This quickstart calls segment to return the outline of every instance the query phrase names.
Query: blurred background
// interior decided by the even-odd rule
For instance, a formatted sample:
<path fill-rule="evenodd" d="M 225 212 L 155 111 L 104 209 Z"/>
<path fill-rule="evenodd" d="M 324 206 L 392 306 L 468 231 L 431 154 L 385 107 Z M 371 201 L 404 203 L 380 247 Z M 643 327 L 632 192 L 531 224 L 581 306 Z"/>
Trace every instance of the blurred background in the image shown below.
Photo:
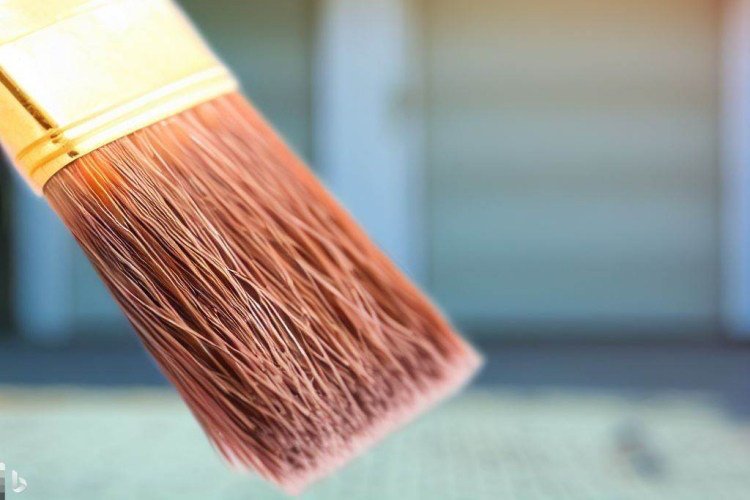
<path fill-rule="evenodd" d="M 182 0 L 183 6 L 242 81 L 246 92 L 380 244 L 435 300 L 486 355 L 487 367 L 469 391 L 391 439 L 339 475 L 315 487 L 306 498 L 741 499 L 750 491 L 750 275 L 750 3 L 746 0 L 295 0 Z M 21 498 L 229 498 L 282 498 L 271 487 L 225 470 L 191 418 L 146 355 L 81 252 L 44 203 L 36 199 L 8 167 L 0 169 L 0 458 L 29 482 Z"/>

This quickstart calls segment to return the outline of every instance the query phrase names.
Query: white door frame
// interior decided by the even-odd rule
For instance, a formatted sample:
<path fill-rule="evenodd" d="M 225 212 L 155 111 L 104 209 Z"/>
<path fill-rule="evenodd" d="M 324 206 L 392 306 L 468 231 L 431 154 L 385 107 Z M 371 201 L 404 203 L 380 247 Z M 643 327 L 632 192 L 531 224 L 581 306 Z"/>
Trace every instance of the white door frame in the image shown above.
<path fill-rule="evenodd" d="M 724 23 L 722 52 L 723 58 L 723 108 L 721 122 L 723 186 L 722 201 L 723 222 L 722 276 L 723 302 L 722 313 L 725 326 L 732 337 L 750 339 L 750 0 L 729 0 L 724 13 Z"/>
<path fill-rule="evenodd" d="M 425 278 L 423 225 L 424 213 L 422 129 L 420 80 L 422 76 L 417 52 L 417 25 L 410 0 L 322 0 L 319 5 L 314 75 L 313 121 L 314 125 L 314 158 L 326 183 L 373 238 L 408 274 L 419 281 Z"/>

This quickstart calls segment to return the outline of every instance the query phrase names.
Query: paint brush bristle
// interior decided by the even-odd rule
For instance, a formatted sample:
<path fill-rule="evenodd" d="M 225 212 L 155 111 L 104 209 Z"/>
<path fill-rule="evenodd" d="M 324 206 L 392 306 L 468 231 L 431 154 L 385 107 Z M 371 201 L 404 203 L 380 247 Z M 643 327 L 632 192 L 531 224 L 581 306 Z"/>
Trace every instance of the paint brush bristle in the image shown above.
<path fill-rule="evenodd" d="M 368 238 L 242 96 L 233 94 L 205 103 L 118 140 L 79 159 L 53 177 L 45 186 L 46 197 L 82 246 L 167 377 L 174 384 L 219 451 L 235 466 L 250 468 L 294 493 L 342 464 L 372 442 L 462 385 L 478 367 L 479 356 L 455 334 L 443 317 Z"/>

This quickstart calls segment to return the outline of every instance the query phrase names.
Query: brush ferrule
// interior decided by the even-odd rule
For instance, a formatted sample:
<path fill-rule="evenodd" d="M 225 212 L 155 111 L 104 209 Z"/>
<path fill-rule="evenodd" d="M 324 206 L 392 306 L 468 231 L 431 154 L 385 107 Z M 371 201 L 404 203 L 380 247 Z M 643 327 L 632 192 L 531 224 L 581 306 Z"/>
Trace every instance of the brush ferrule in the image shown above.
<path fill-rule="evenodd" d="M 207 47 L 178 8 L 169 0 L 9 0 L 0 3 L 0 139 L 19 170 L 37 192 L 41 193 L 45 184 L 53 175 L 75 159 L 126 135 L 238 88 L 235 79 Z"/>

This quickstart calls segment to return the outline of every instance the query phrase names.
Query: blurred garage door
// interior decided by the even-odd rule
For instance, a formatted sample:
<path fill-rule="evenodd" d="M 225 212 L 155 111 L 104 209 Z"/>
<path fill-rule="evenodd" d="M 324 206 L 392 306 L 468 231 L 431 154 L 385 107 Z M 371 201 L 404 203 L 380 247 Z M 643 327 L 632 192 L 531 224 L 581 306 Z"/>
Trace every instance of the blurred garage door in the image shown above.
<path fill-rule="evenodd" d="M 647 326 L 665 332 L 709 331 L 715 325 L 719 301 L 717 119 L 720 2 L 713 0 L 570 0 L 422 0 L 426 65 L 431 287 L 440 302 L 462 323 L 492 327 L 508 324 L 560 329 L 613 328 L 638 331 Z"/>

